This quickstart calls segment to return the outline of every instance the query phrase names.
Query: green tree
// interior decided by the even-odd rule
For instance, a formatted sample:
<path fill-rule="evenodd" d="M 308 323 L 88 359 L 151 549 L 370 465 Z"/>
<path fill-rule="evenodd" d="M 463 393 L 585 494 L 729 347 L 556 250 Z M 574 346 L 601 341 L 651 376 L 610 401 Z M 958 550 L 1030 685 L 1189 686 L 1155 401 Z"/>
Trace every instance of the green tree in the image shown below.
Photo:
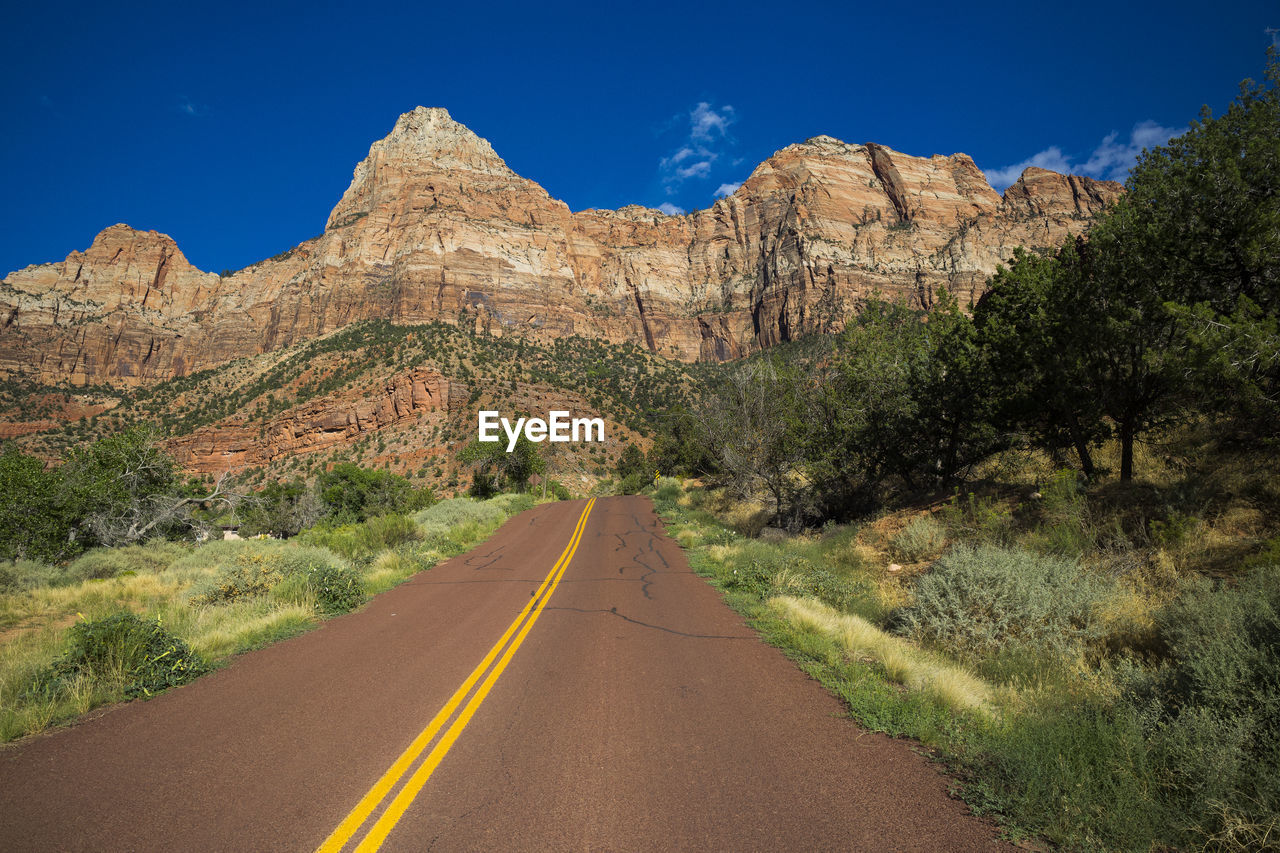
<path fill-rule="evenodd" d="M 633 474 L 643 478 L 652 473 L 643 453 L 632 444 L 628 444 L 626 448 L 620 455 L 615 467 L 615 471 L 619 479 L 624 479 Z"/>
<path fill-rule="evenodd" d="M 691 411 L 683 406 L 675 406 L 656 418 L 654 423 L 655 431 L 654 443 L 648 455 L 648 467 L 668 475 L 680 474 L 691 475 L 712 475 L 718 473 L 718 467 L 701 424 Z"/>
<path fill-rule="evenodd" d="M 1274 50 L 1269 52 L 1265 82 L 1243 81 L 1239 94 L 1222 115 L 1214 117 L 1207 106 L 1186 133 L 1143 155 L 1126 184 L 1126 197 L 1093 240 L 1112 251 L 1104 253 L 1107 274 L 1132 276 L 1135 289 L 1152 291 L 1152 301 L 1162 300 L 1169 323 L 1177 327 L 1182 382 L 1192 381 L 1203 405 L 1240 416 L 1250 430 L 1274 434 L 1280 415 L 1280 364 L 1275 319 L 1280 312 L 1280 63 Z"/>
<path fill-rule="evenodd" d="M 320 519 L 326 509 L 324 502 L 300 477 L 288 482 L 271 482 L 247 500 L 248 507 L 241 510 L 241 533 L 247 535 L 263 533 L 278 537 L 291 537 Z"/>
<path fill-rule="evenodd" d="M 159 447 L 160 433 L 152 424 L 139 424 L 102 438 L 88 446 L 71 451 L 61 469 L 62 497 L 68 512 L 80 528 L 74 532 L 78 540 L 111 545 L 134 542 L 153 534 L 169 533 L 183 524 L 184 512 L 192 502 L 180 494 L 176 462 Z"/>
<path fill-rule="evenodd" d="M 991 385 L 994 421 L 1004 430 L 1026 432 L 1035 444 L 1054 454 L 1070 448 L 1076 452 L 1084 475 L 1092 477 L 1096 471 L 1090 449 L 1111 433 L 1096 395 L 1084 382 L 1082 361 L 1091 355 L 1092 330 L 1087 327 L 1087 317 L 1069 302 L 1073 291 L 1062 282 L 1070 267 L 1061 258 L 1076 251 L 1075 243 L 1068 243 L 1057 256 L 1044 257 L 1017 249 L 1009 268 L 999 268 L 975 309 L 974 320 Z"/>
<path fill-rule="evenodd" d="M 56 470 L 46 471 L 41 459 L 21 453 L 15 444 L 7 441 L 0 456 L 0 559 L 30 558 L 53 561 L 68 557 L 77 550 L 69 539 L 73 520 L 60 496 L 60 476 Z"/>
<path fill-rule="evenodd" d="M 891 479 L 910 492 L 949 487 L 968 478 L 973 467 L 1000 446 L 1002 439 L 993 425 L 990 385 L 975 329 L 951 295 L 944 291 L 933 308 L 924 313 L 898 303 L 872 300 L 841 337 L 831 369 L 817 374 L 798 428 L 806 435 L 808 478 L 820 491 L 824 514 L 842 516 L 869 510 L 878 498 L 879 489 Z"/>
<path fill-rule="evenodd" d="M 335 519 L 343 522 L 362 521 L 375 516 L 409 512 L 429 505 L 434 499 L 428 490 L 416 490 L 405 477 L 387 471 L 364 468 L 353 463 L 342 463 L 319 475 L 317 482 L 320 497 Z"/>
<path fill-rule="evenodd" d="M 735 366 L 711 386 L 710 392 L 702 400 L 698 416 L 704 433 L 728 482 L 739 494 L 750 495 L 763 488 L 773 500 L 775 521 L 789 528 L 797 528 L 804 522 L 806 490 L 797 477 L 804 459 L 805 445 L 796 433 L 795 414 L 801 389 L 798 371 L 770 354 L 756 360 Z"/>
<path fill-rule="evenodd" d="M 502 442 L 481 442 L 475 439 L 459 454 L 458 461 L 474 469 L 473 490 L 484 477 L 491 478 L 492 485 L 521 492 L 526 491 L 531 477 L 544 473 L 546 465 L 536 444 L 520 433 L 512 450 L 508 452 Z"/>
<path fill-rule="evenodd" d="M 1269 86 L 1243 83 L 1240 97 L 1218 118 L 1206 109 L 1185 134 L 1143 154 L 1126 184 L 1126 194 L 1075 245 L 1065 247 L 1051 262 L 1019 257 L 1009 271 L 999 274 L 978 313 L 985 340 L 1012 377 L 1024 385 L 1005 399 L 1021 421 L 1032 426 L 1050 450 L 1070 439 L 1089 471 L 1088 444 L 1104 434 L 1099 415 L 1107 418 L 1121 445 L 1120 479 L 1133 479 L 1135 442 L 1207 405 L 1236 411 L 1272 429 L 1280 392 L 1280 348 L 1274 319 L 1280 306 L 1280 127 L 1279 71 L 1273 54 L 1268 70 Z"/>

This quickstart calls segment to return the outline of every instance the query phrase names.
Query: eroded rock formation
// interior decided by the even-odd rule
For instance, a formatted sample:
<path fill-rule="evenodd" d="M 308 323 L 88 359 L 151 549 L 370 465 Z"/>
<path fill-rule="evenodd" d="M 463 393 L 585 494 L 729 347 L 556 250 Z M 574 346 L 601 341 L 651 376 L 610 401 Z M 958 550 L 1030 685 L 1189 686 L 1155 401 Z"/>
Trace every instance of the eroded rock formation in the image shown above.
<path fill-rule="evenodd" d="M 450 386 L 449 380 L 432 370 L 418 369 L 391 377 L 385 385 L 357 398 L 338 393 L 304 403 L 261 423 L 251 422 L 235 417 L 167 441 L 167 449 L 186 471 L 212 473 L 270 464 L 275 460 L 348 446 L 361 438 L 388 427 L 440 423 L 449 412 Z"/>
<path fill-rule="evenodd" d="M 61 264 L 32 266 L 9 275 L 0 286 L 0 374 L 52 383 L 139 385 L 215 366 L 237 357 L 260 354 L 373 317 L 407 325 L 436 320 L 543 340 L 574 334 L 640 344 L 661 355 L 684 360 L 734 358 L 808 332 L 839 329 L 872 291 L 928 304 L 944 286 L 968 302 L 1015 247 L 1052 248 L 1078 232 L 1122 190 L 1114 183 L 1030 169 L 1000 197 L 967 155 L 912 157 L 875 144 L 850 145 L 826 136 L 789 146 L 762 163 L 737 191 L 707 209 L 678 217 L 641 207 L 573 212 L 538 185 L 513 173 L 488 143 L 438 109 L 419 108 L 400 117 L 389 137 L 374 143 L 330 217 L 323 236 L 224 278 L 192 268 L 169 237 L 116 224 Z"/>

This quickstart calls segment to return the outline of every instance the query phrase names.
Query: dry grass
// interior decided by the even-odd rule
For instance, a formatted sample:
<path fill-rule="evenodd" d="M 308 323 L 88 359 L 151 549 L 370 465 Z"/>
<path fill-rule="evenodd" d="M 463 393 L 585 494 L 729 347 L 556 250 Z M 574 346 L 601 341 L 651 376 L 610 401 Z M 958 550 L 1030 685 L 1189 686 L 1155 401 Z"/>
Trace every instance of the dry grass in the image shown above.
<path fill-rule="evenodd" d="M 39 673 L 51 665 L 66 649 L 66 628 L 78 619 L 96 620 L 124 610 L 159 620 L 209 662 L 217 664 L 236 654 L 300 633 L 320 620 L 316 597 L 302 574 L 286 574 L 265 593 L 214 603 L 202 603 L 197 592 L 216 582 L 228 568 L 244 557 L 280 560 L 322 550 L 293 543 L 247 541 L 210 543 L 194 549 L 162 543 L 90 554 L 99 562 L 128 560 L 129 571 L 105 580 L 86 580 L 62 586 L 40 586 L 0 595 L 0 736 L 1 742 L 32 733 L 124 697 L 123 686 L 102 679 L 71 682 L 59 697 L 34 697 L 28 691 Z M 528 499 L 505 496 L 483 504 L 466 501 L 459 518 L 427 518 L 439 543 L 415 543 L 377 554 L 359 574 L 369 595 L 387 590 L 452 553 L 459 553 L 492 533 L 511 514 L 531 503 Z M 335 555 L 323 552 L 332 562 L 346 564 Z"/>
<path fill-rule="evenodd" d="M 941 661 L 900 638 L 889 635 L 859 616 L 840 612 L 816 600 L 791 596 L 776 596 L 767 602 L 773 610 L 791 623 L 827 636 L 837 641 L 848 656 L 854 659 L 870 660 L 880 664 L 891 681 L 933 696 L 954 709 L 993 712 L 993 691 L 985 682 L 960 667 Z"/>

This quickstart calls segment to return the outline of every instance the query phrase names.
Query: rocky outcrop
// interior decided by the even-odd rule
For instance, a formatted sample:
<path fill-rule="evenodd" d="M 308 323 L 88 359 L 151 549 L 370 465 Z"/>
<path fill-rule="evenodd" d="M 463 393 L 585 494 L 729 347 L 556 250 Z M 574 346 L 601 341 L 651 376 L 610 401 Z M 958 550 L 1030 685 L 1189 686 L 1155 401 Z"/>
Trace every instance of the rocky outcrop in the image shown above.
<path fill-rule="evenodd" d="M 268 352 L 373 317 L 407 325 L 439 320 L 495 335 L 514 334 L 544 340 L 571 335 L 634 342 L 660 355 L 685 360 L 734 358 L 805 333 L 840 329 L 872 291 L 928 305 L 941 287 L 975 300 L 988 276 L 1020 246 L 1050 249 L 1085 228 L 1090 217 L 1117 197 L 1120 185 L 1030 169 L 1001 198 L 964 154 L 919 158 L 878 145 L 852 145 L 824 136 L 789 146 L 762 163 L 735 193 L 704 210 L 677 217 L 640 207 L 572 212 L 538 185 L 513 173 L 487 143 L 439 109 L 419 108 L 400 117 L 389 137 L 374 143 L 330 217 L 324 234 L 276 257 L 223 278 L 193 269 L 168 236 L 115 225 L 63 263 L 30 267 L 9 275 L 0 287 L 0 373 L 54 383 L 138 385 L 215 366 L 234 358 Z"/>
<path fill-rule="evenodd" d="M 264 424 L 233 418 L 168 441 L 166 448 L 187 472 L 213 473 L 269 464 L 275 460 L 349 446 L 364 437 L 383 429 L 433 420 L 441 423 L 449 411 L 451 383 L 439 374 L 427 369 L 419 369 L 390 378 L 385 385 L 355 399 L 337 393 L 304 403 L 270 419 Z"/>

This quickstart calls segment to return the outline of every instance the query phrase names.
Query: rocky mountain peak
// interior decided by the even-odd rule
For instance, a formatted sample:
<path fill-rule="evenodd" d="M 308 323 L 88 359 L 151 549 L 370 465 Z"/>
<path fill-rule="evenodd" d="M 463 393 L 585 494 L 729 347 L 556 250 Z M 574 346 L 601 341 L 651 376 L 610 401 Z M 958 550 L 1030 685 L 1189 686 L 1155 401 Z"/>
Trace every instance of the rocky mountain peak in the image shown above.
<path fill-rule="evenodd" d="M 487 141 L 451 117 L 446 109 L 419 106 L 398 118 L 390 134 L 372 144 L 368 156 L 356 166 L 352 182 L 330 215 L 326 230 L 343 225 L 368 212 L 378 197 L 380 187 L 401 185 L 408 175 L 464 172 L 505 180 L 518 178 Z"/>
<path fill-rule="evenodd" d="M 486 140 L 452 118 L 446 109 L 419 107 L 399 117 L 391 133 L 371 146 L 370 159 L 380 154 L 382 158 L 419 163 L 437 168 L 458 169 L 510 176 L 514 174 Z"/>

